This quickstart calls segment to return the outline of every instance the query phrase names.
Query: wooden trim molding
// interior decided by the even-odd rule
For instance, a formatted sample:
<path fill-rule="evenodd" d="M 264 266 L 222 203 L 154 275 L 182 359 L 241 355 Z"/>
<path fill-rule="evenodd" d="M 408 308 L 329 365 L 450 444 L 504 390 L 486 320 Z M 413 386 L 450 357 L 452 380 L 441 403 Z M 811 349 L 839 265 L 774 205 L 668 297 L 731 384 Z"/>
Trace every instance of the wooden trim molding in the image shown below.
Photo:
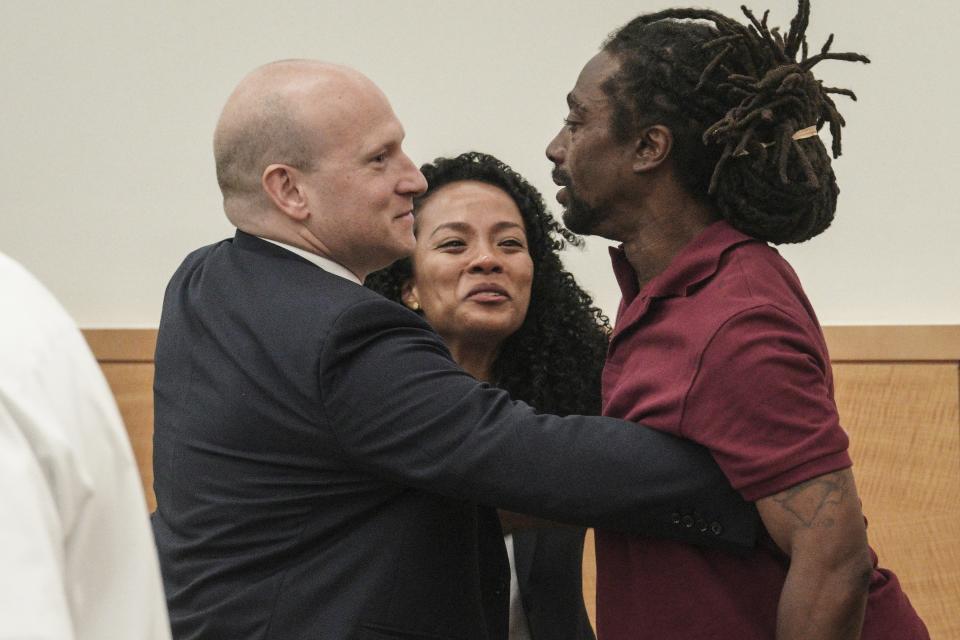
<path fill-rule="evenodd" d="M 960 361 L 960 325 L 914 325 L 910 326 L 826 326 L 824 331 L 832 359 L 837 362 L 904 361 Z M 84 329 L 83 333 L 97 360 L 103 362 L 153 362 L 157 334 L 157 329 Z"/>
<path fill-rule="evenodd" d="M 915 325 L 911 326 L 827 326 L 824 330 L 832 360 L 836 362 L 849 361 L 869 362 L 874 361 L 960 361 L 960 325 Z"/>
<path fill-rule="evenodd" d="M 83 329 L 82 332 L 96 359 L 100 362 L 153 362 L 157 337 L 157 329 Z"/>

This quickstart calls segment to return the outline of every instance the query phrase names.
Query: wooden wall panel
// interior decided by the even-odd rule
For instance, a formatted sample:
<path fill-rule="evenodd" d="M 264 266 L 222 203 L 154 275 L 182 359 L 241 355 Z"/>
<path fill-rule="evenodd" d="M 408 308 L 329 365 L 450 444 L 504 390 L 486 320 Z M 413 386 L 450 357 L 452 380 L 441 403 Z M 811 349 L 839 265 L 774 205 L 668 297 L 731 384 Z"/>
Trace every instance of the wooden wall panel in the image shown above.
<path fill-rule="evenodd" d="M 115 397 L 125 425 L 138 466 L 149 511 L 155 510 L 156 504 L 153 488 L 152 455 L 153 413 L 153 395 L 152 391 L 154 367 L 153 362 L 157 333 L 157 329 L 84 329 L 83 335 L 99 363 Z"/>
<path fill-rule="evenodd" d="M 896 571 L 912 601 L 929 626 L 933 640 L 960 640 L 960 546 L 956 541 L 960 525 L 960 326 L 936 327 L 828 327 L 824 330 L 834 358 L 837 401 L 843 423 L 849 433 L 858 486 L 870 524 L 868 532 L 871 544 L 879 553 L 881 565 Z M 136 454 L 150 510 L 156 507 L 152 487 L 153 361 L 156 330 L 84 330 L 116 397 Z M 591 621 L 595 619 L 595 558 L 592 532 L 588 532 L 584 557 L 584 595 Z"/>
<path fill-rule="evenodd" d="M 86 340 L 98 361 L 103 362 L 153 362 L 157 337 L 157 329 L 87 329 L 82 332 Z"/>
<path fill-rule="evenodd" d="M 868 524 L 868 536 L 880 559 L 880 564 L 895 572 L 935 640 L 960 638 L 960 495 L 960 371 L 957 364 L 878 364 L 844 363 L 834 364 L 837 403 L 843 423 L 850 436 L 854 471 Z"/>
<path fill-rule="evenodd" d="M 101 367 L 115 397 L 126 427 L 138 465 L 149 512 L 155 510 L 156 504 L 153 488 L 152 458 L 153 450 L 152 436 L 153 432 L 153 395 L 152 391 L 154 367 L 152 362 L 101 362 Z"/>
<path fill-rule="evenodd" d="M 879 326 L 832 326 L 823 328 L 829 351 L 834 362 L 848 361 L 853 362 L 880 361 L 960 361 L 960 325 Z"/>
<path fill-rule="evenodd" d="M 594 629 L 596 629 L 596 561 L 595 538 L 593 529 L 588 529 L 585 537 L 584 546 L 582 569 L 583 593 L 584 601 L 590 622 Z"/>

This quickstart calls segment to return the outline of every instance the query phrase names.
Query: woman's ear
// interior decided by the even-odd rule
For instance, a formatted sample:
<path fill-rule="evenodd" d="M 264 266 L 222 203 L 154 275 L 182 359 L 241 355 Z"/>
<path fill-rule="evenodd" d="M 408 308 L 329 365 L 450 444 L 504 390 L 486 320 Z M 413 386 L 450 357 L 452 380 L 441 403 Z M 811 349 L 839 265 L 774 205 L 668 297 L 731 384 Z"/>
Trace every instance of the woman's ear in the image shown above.
<path fill-rule="evenodd" d="M 413 311 L 419 311 L 421 307 L 420 306 L 419 298 L 412 278 L 408 278 L 401 286 L 401 290 L 400 293 L 403 304 Z"/>

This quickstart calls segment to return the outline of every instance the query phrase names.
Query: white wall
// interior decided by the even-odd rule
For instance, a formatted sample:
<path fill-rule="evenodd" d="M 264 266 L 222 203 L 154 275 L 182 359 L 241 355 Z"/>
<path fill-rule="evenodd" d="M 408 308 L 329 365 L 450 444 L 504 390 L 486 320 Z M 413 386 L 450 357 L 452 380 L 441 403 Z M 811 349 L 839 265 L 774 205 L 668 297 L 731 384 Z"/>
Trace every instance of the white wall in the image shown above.
<path fill-rule="evenodd" d="M 277 58 L 312 57 L 347 63 L 365 72 L 383 87 L 408 131 L 408 150 L 417 162 L 473 148 L 496 154 L 530 178 L 553 204 L 554 190 L 542 151 L 565 115 L 564 95 L 606 34 L 638 13 L 664 8 L 665 2 L 609 1 L 592 6 L 576 0 L 524 2 L 458 0 L 234 2 L 64 2 L 11 0 L 0 4 L 0 142 L 0 249 L 23 262 L 55 292 L 82 326 L 156 326 L 165 283 L 185 253 L 231 232 L 221 212 L 210 147 L 212 131 L 219 109 L 234 84 L 251 68 Z M 960 222 L 957 106 L 960 10 L 953 0 L 814 1 L 810 41 L 817 49 L 830 31 L 837 31 L 836 49 L 870 54 L 875 64 L 825 63 L 817 70 L 826 83 L 856 89 L 861 101 L 840 103 L 849 124 L 844 133 L 844 155 L 835 165 L 842 191 L 836 223 L 823 237 L 783 251 L 798 271 L 824 324 L 960 324 Z M 618 298 L 602 242 L 592 242 L 588 251 L 568 256 L 568 264 L 605 309 L 613 313 Z M 786 25 L 795 10 L 793 0 L 767 0 L 774 24 Z M 714 8 L 738 16 L 740 0 L 708 0 Z"/>

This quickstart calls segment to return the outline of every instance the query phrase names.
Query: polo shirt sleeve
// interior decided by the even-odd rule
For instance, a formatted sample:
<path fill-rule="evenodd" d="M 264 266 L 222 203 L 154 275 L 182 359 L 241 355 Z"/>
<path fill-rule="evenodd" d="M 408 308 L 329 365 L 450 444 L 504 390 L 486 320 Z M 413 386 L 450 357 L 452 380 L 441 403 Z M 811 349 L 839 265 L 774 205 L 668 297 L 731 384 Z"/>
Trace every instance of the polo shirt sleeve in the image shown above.
<path fill-rule="evenodd" d="M 752 501 L 772 495 L 817 476 L 851 466 L 846 433 L 841 427 L 833 395 L 830 363 L 816 324 L 806 319 L 799 321 L 775 306 L 765 305 L 739 312 L 720 326 L 706 345 L 685 399 L 680 428 L 683 436 L 699 442 L 708 448 L 734 487 L 748 500 Z"/>

